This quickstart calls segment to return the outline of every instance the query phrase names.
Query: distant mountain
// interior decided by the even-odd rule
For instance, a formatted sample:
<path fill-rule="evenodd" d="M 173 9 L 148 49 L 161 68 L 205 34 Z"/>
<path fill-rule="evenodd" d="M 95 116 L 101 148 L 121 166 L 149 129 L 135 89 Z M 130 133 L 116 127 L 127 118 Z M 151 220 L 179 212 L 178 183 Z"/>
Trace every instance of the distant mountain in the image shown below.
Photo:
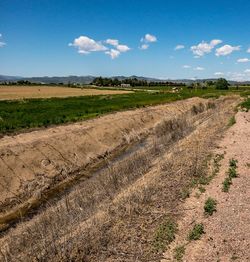
<path fill-rule="evenodd" d="M 75 75 L 70 76 L 60 77 L 56 76 L 50 77 L 46 76 L 42 77 L 28 77 L 12 76 L 0 75 L 0 82 L 8 81 L 12 81 L 25 80 L 35 83 L 39 83 L 50 84 L 50 83 L 57 84 L 61 83 L 65 84 L 69 83 L 89 84 L 97 77 L 95 76 L 73 76 Z M 119 80 L 124 80 L 130 78 L 136 78 L 139 80 L 144 80 L 150 82 L 162 82 L 169 81 L 177 83 L 184 83 L 189 84 L 194 82 L 215 81 L 218 79 L 194 79 L 196 80 L 188 79 L 160 79 L 133 75 L 128 77 L 124 76 L 115 76 L 109 77 L 113 79 L 116 78 Z M 239 82 L 235 81 L 229 81 L 229 83 L 233 85 L 238 84 L 250 84 L 250 81 Z"/>
<path fill-rule="evenodd" d="M 22 79 L 22 77 L 16 76 L 12 76 L 0 75 L 0 81 L 16 81 Z"/>

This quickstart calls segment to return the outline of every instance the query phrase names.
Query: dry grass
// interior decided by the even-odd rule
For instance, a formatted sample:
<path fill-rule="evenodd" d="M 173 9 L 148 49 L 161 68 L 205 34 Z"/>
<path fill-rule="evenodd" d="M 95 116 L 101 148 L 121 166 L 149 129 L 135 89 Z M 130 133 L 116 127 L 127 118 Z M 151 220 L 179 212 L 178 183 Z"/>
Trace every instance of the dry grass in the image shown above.
<path fill-rule="evenodd" d="M 31 220 L 22 223 L 15 229 L 10 230 L 2 240 L 1 245 L 2 258 L 6 261 L 129 261 L 158 261 L 162 255 L 153 248 L 157 229 L 165 221 L 166 215 L 176 220 L 181 213 L 177 206 L 180 202 L 182 189 L 188 186 L 193 178 L 204 176 L 204 159 L 207 157 L 216 135 L 226 126 L 231 100 L 221 101 L 216 104 L 216 114 L 214 109 L 203 104 L 175 119 L 167 119 L 155 127 L 154 131 L 141 146 L 113 162 L 107 168 L 96 174 L 92 178 L 76 187 L 59 201 L 49 203 L 46 208 Z"/>
<path fill-rule="evenodd" d="M 103 95 L 124 94 L 131 93 L 131 91 L 117 90 L 107 90 L 80 88 L 57 87 L 51 86 L 1 86 L 0 84 L 0 100 L 14 100 L 18 99 L 39 98 L 64 97 L 80 96 L 99 95 Z"/>

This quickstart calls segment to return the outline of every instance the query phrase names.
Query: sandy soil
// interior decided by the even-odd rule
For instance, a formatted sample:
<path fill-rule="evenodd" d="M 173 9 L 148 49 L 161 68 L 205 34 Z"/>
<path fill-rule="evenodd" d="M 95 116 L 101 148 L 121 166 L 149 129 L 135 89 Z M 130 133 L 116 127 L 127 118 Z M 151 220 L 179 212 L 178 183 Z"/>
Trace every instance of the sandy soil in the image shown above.
<path fill-rule="evenodd" d="M 121 90 L 108 90 L 90 89 L 70 88 L 64 87 L 42 86 L 1 86 L 0 84 L 0 100 L 12 100 L 30 98 L 39 98 L 62 97 L 80 96 L 99 95 L 103 95 L 124 94 L 131 93 L 131 91 Z"/>
<path fill-rule="evenodd" d="M 220 170 L 218 174 L 206 188 L 206 192 L 199 197 L 198 190 L 194 192 L 190 198 L 182 205 L 181 209 L 183 213 L 182 218 L 179 222 L 179 232 L 176 240 L 165 253 L 165 258 L 161 261 L 175 261 L 174 256 L 174 247 L 185 245 L 185 254 L 182 261 L 191 262 L 205 262 L 216 261 L 221 262 L 238 261 L 245 262 L 250 261 L 250 218 L 250 124 L 250 112 L 238 112 L 236 116 L 236 124 L 229 129 L 219 144 L 215 153 L 224 155 L 224 159 L 221 162 Z M 222 183 L 226 176 L 226 173 L 229 167 L 229 161 L 231 158 L 238 160 L 238 169 L 239 177 L 233 179 L 233 183 L 230 188 L 228 193 L 222 192 Z M 206 233 L 200 240 L 187 242 L 187 232 L 189 232 L 195 223 L 203 223 Z M 217 212 L 208 217 L 204 215 L 204 203 L 209 196 L 217 200 Z"/>

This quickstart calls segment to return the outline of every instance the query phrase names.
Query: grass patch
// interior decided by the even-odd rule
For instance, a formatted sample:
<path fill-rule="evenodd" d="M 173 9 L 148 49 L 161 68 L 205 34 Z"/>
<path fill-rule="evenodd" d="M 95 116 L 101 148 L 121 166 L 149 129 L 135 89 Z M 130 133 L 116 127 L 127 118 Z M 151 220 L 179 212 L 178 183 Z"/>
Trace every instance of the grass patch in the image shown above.
<path fill-rule="evenodd" d="M 193 228 L 189 233 L 188 236 L 188 240 L 199 240 L 201 238 L 202 234 L 205 234 L 204 228 L 203 224 L 195 224 Z"/>
<path fill-rule="evenodd" d="M 230 159 L 229 164 L 229 166 L 233 168 L 237 168 L 237 165 L 238 161 L 234 159 Z"/>
<path fill-rule="evenodd" d="M 217 202 L 216 200 L 210 197 L 206 200 L 204 207 L 204 212 L 206 215 L 210 215 L 211 216 L 215 211 L 216 213 L 216 208 Z"/>
<path fill-rule="evenodd" d="M 249 99 L 245 99 L 247 100 L 242 103 L 241 104 L 242 107 L 247 109 L 247 112 L 250 108 L 250 98 L 247 98 Z"/>
<path fill-rule="evenodd" d="M 181 262 L 185 253 L 185 246 L 183 245 L 179 246 L 177 246 L 174 250 L 174 259 L 179 262 Z"/>
<path fill-rule="evenodd" d="M 155 234 L 155 235 L 153 243 L 154 248 L 157 252 L 164 251 L 168 244 L 169 245 L 175 238 L 175 234 L 177 233 L 178 227 L 177 229 L 177 224 L 171 219 L 170 218 L 166 218 L 164 222 L 160 225 Z"/>
<path fill-rule="evenodd" d="M 222 192 L 223 191 L 224 192 L 228 192 L 230 187 L 232 183 L 232 179 L 228 177 L 226 177 L 222 184 L 223 184 Z"/>
<path fill-rule="evenodd" d="M 227 172 L 227 176 L 228 175 L 224 180 L 222 184 L 223 184 L 222 191 L 224 192 L 228 192 L 230 187 L 232 183 L 232 179 L 238 177 L 237 170 L 237 165 L 238 161 L 234 159 L 230 159 L 229 162 L 229 168 Z"/>
<path fill-rule="evenodd" d="M 198 188 L 200 192 L 200 193 L 204 193 L 206 190 L 203 186 L 199 186 L 199 188 Z"/>
<path fill-rule="evenodd" d="M 235 116 L 234 116 L 230 118 L 228 124 L 229 127 L 234 125 L 236 122 Z"/>
<path fill-rule="evenodd" d="M 181 199 L 183 200 L 189 197 L 190 197 L 190 191 L 188 187 L 186 187 L 182 189 L 181 194 Z"/>

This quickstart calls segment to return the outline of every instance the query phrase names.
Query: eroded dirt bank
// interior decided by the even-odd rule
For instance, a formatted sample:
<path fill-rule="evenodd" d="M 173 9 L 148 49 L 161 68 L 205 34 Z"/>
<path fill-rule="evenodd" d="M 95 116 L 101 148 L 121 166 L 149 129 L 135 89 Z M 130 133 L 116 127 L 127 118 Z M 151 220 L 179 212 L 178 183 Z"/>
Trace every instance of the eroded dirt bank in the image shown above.
<path fill-rule="evenodd" d="M 204 163 L 219 136 L 226 128 L 229 119 L 234 113 L 234 107 L 241 101 L 236 97 L 226 97 L 215 100 L 206 100 L 195 98 L 170 104 L 109 115 L 83 123 L 24 134 L 15 137 L 2 139 L 2 148 L 5 153 L 2 157 L 6 158 L 2 166 L 14 159 L 10 167 L 5 169 L 11 179 L 5 183 L 10 186 L 17 185 L 2 196 L 2 209 L 6 208 L 7 212 L 1 214 L 2 222 L 7 214 L 20 207 L 11 192 L 24 202 L 39 198 L 60 183 L 78 177 L 90 179 L 80 179 L 60 200 L 50 202 L 35 216 L 18 224 L 2 235 L 0 257 L 12 261 L 159 261 L 162 253 L 155 239 L 155 230 L 169 215 L 177 219 L 180 215 L 178 207 L 181 202 L 183 191 L 194 177 L 205 176 Z M 97 165 L 103 163 L 109 164 L 93 175 L 92 164 Z M 32 184 L 36 185 L 26 192 L 27 188 Z M 14 175 L 19 173 L 19 179 Z M 26 188 L 21 186 L 26 183 Z"/>
<path fill-rule="evenodd" d="M 185 101 L 180 101 L 175 103 L 113 114 L 96 119 L 76 124 L 52 128 L 0 139 L 0 168 L 1 172 L 0 177 L 0 224 L 10 221 L 15 217 L 15 209 L 24 214 L 32 205 L 37 206 L 47 193 L 49 199 L 54 190 L 58 187 L 58 191 L 75 179 L 83 176 L 87 177 L 92 173 L 95 168 L 118 155 L 128 147 L 137 142 L 147 137 L 156 124 L 165 119 L 171 119 L 180 115 L 192 113 L 191 110 L 199 110 L 199 102 L 202 106 L 206 106 L 208 102 L 201 99 L 196 98 Z"/>

